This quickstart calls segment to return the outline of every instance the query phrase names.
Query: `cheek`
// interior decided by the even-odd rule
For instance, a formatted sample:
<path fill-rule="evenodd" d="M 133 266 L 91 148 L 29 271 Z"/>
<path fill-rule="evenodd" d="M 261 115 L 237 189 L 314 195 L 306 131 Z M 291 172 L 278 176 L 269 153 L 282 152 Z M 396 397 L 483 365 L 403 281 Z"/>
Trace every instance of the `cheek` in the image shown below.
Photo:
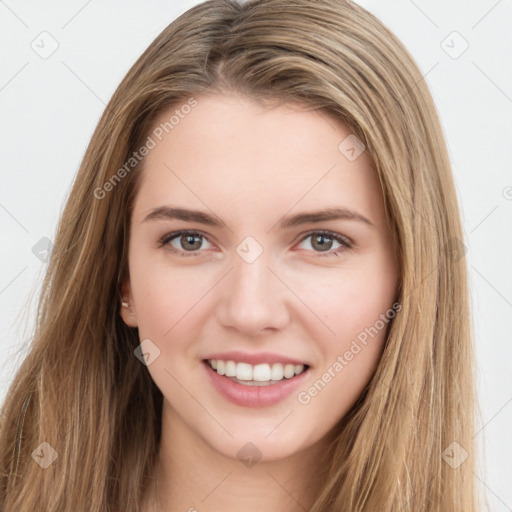
<path fill-rule="evenodd" d="M 194 309 L 213 283 L 211 272 L 201 266 L 180 268 L 167 262 L 163 253 L 156 258 L 154 254 L 138 254 L 134 253 L 131 258 L 130 277 L 136 310 L 140 336 L 163 340 L 184 323 L 188 323 L 193 315 Z"/>
<path fill-rule="evenodd" d="M 315 369 L 315 378 L 304 388 L 300 390 L 297 399 L 310 419 L 316 415 L 323 417 L 324 421 L 331 426 L 348 412 L 362 393 L 375 372 L 381 357 L 389 326 L 396 313 L 390 308 L 393 304 L 393 294 L 390 287 L 366 277 L 362 279 L 343 279 L 343 286 L 334 286 L 329 289 L 330 297 L 325 296 L 317 304 L 323 308 L 322 319 L 336 335 L 329 333 L 321 323 L 311 330 L 311 335 L 315 337 L 320 354 L 321 364 Z"/>
<path fill-rule="evenodd" d="M 395 314 L 392 308 L 395 297 L 396 278 L 392 269 L 384 265 L 382 258 L 369 258 L 359 261 L 362 265 L 342 268 L 317 275 L 314 281 L 306 280 L 300 292 L 308 299 L 307 305 L 319 316 L 309 323 L 311 338 L 315 340 L 320 353 L 321 366 L 317 369 L 320 379 L 317 387 L 311 390 L 311 397 L 318 395 L 317 406 L 330 408 L 335 403 L 345 412 L 357 399 L 374 373 L 380 359 L 390 323 Z"/>
<path fill-rule="evenodd" d="M 358 261 L 357 264 L 342 266 L 335 268 L 323 269 L 314 273 L 298 275 L 294 276 L 294 290 L 308 308 L 316 314 L 317 334 L 322 339 L 327 339 L 330 346 L 344 343 L 374 324 L 393 304 L 395 297 L 396 278 L 392 269 L 382 263 L 380 258 L 372 256 Z"/>
<path fill-rule="evenodd" d="M 182 405 L 187 406 L 181 387 L 176 384 L 195 377 L 199 362 L 194 341 L 199 339 L 207 317 L 204 307 L 207 301 L 201 301 L 211 286 L 205 276 L 198 278 L 180 269 L 166 269 L 144 266 L 132 280 L 135 297 L 140 341 L 149 339 L 158 347 L 159 355 L 148 368 L 153 380 L 169 401 L 175 405 L 184 401 Z"/>

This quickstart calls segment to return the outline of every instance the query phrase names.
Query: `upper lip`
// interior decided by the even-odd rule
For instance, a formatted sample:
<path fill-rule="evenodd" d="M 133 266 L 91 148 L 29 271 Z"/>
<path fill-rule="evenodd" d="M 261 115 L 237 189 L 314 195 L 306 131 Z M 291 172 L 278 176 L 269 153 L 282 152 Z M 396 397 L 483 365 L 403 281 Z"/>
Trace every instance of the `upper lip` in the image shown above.
<path fill-rule="evenodd" d="M 253 365 L 262 364 L 266 363 L 271 364 L 277 363 L 299 365 L 309 365 L 303 361 L 297 359 L 291 358 L 288 356 L 267 352 L 252 353 L 247 353 L 239 351 L 228 351 L 230 352 L 215 353 L 208 356 L 204 359 L 213 360 L 220 360 L 227 361 L 231 360 L 237 362 L 244 362 Z"/>

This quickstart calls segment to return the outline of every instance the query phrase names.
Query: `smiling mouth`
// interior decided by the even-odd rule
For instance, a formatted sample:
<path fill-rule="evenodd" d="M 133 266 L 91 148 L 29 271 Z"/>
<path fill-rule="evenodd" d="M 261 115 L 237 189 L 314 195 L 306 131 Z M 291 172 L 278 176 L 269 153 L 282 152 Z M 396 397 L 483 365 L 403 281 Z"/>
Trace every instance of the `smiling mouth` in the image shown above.
<path fill-rule="evenodd" d="M 242 362 L 237 362 L 230 360 L 226 361 L 213 359 L 203 360 L 210 368 L 218 374 L 240 384 L 248 386 L 266 386 L 278 384 L 284 381 L 290 380 L 308 370 L 309 366 L 304 364 L 299 365 L 276 363 L 270 364 L 266 363 L 254 365 Z"/>

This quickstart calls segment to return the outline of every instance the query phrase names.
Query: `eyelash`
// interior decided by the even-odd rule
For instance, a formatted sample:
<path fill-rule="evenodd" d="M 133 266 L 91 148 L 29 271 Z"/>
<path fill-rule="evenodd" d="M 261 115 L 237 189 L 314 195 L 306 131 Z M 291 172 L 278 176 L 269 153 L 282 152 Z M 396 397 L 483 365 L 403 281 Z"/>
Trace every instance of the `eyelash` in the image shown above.
<path fill-rule="evenodd" d="M 167 250 L 174 254 L 184 257 L 194 256 L 194 257 L 202 255 L 200 251 L 180 251 L 169 245 L 169 242 L 178 237 L 184 235 L 198 236 L 207 239 L 205 235 L 196 231 L 181 230 L 164 235 L 159 241 L 159 247 L 167 246 Z M 315 251 L 320 257 L 333 256 L 339 256 L 341 252 L 352 248 L 353 244 L 349 239 L 341 235 L 339 235 L 333 232 L 320 230 L 321 231 L 313 231 L 306 234 L 300 241 L 301 242 L 314 235 L 323 235 L 333 239 L 342 245 L 337 250 L 330 250 L 323 253 L 319 251 Z"/>

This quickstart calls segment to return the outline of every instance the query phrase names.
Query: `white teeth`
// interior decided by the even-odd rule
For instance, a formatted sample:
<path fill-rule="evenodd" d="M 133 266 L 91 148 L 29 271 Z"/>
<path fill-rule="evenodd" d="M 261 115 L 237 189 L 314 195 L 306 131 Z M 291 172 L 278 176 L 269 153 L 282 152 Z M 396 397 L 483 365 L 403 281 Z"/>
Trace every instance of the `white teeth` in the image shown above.
<path fill-rule="evenodd" d="M 294 365 L 290 364 L 288 364 L 284 366 L 284 370 L 283 371 L 284 373 L 284 377 L 289 378 L 293 377 L 294 375 Z"/>
<path fill-rule="evenodd" d="M 225 364 L 225 375 L 228 377 L 233 377 L 237 375 L 237 370 L 236 365 L 234 361 L 227 361 Z"/>
<path fill-rule="evenodd" d="M 274 364 L 272 365 L 271 374 L 271 378 L 272 380 L 276 380 L 278 381 L 283 379 L 284 375 L 283 369 L 283 365 L 281 364 Z"/>
<path fill-rule="evenodd" d="M 304 369 L 304 365 L 295 365 L 294 367 L 294 371 L 295 375 L 301 374 Z"/>
<path fill-rule="evenodd" d="M 236 364 L 236 378 L 239 380 L 249 381 L 253 380 L 253 369 L 252 365 L 245 363 L 233 363 Z"/>
<path fill-rule="evenodd" d="M 253 371 L 253 378 L 252 380 L 260 382 L 265 382 L 271 380 L 271 372 L 270 365 L 268 364 L 259 364 L 254 366 Z"/>
<path fill-rule="evenodd" d="M 284 378 L 289 379 L 301 373 L 305 370 L 305 365 L 299 365 L 275 363 L 271 365 L 266 363 L 255 365 L 241 362 L 237 363 L 231 360 L 226 361 L 220 360 L 208 360 L 209 365 L 221 375 L 234 378 L 239 381 L 244 381 L 249 385 L 257 385 L 254 383 L 265 383 L 270 384 L 274 382 L 280 381 Z"/>

